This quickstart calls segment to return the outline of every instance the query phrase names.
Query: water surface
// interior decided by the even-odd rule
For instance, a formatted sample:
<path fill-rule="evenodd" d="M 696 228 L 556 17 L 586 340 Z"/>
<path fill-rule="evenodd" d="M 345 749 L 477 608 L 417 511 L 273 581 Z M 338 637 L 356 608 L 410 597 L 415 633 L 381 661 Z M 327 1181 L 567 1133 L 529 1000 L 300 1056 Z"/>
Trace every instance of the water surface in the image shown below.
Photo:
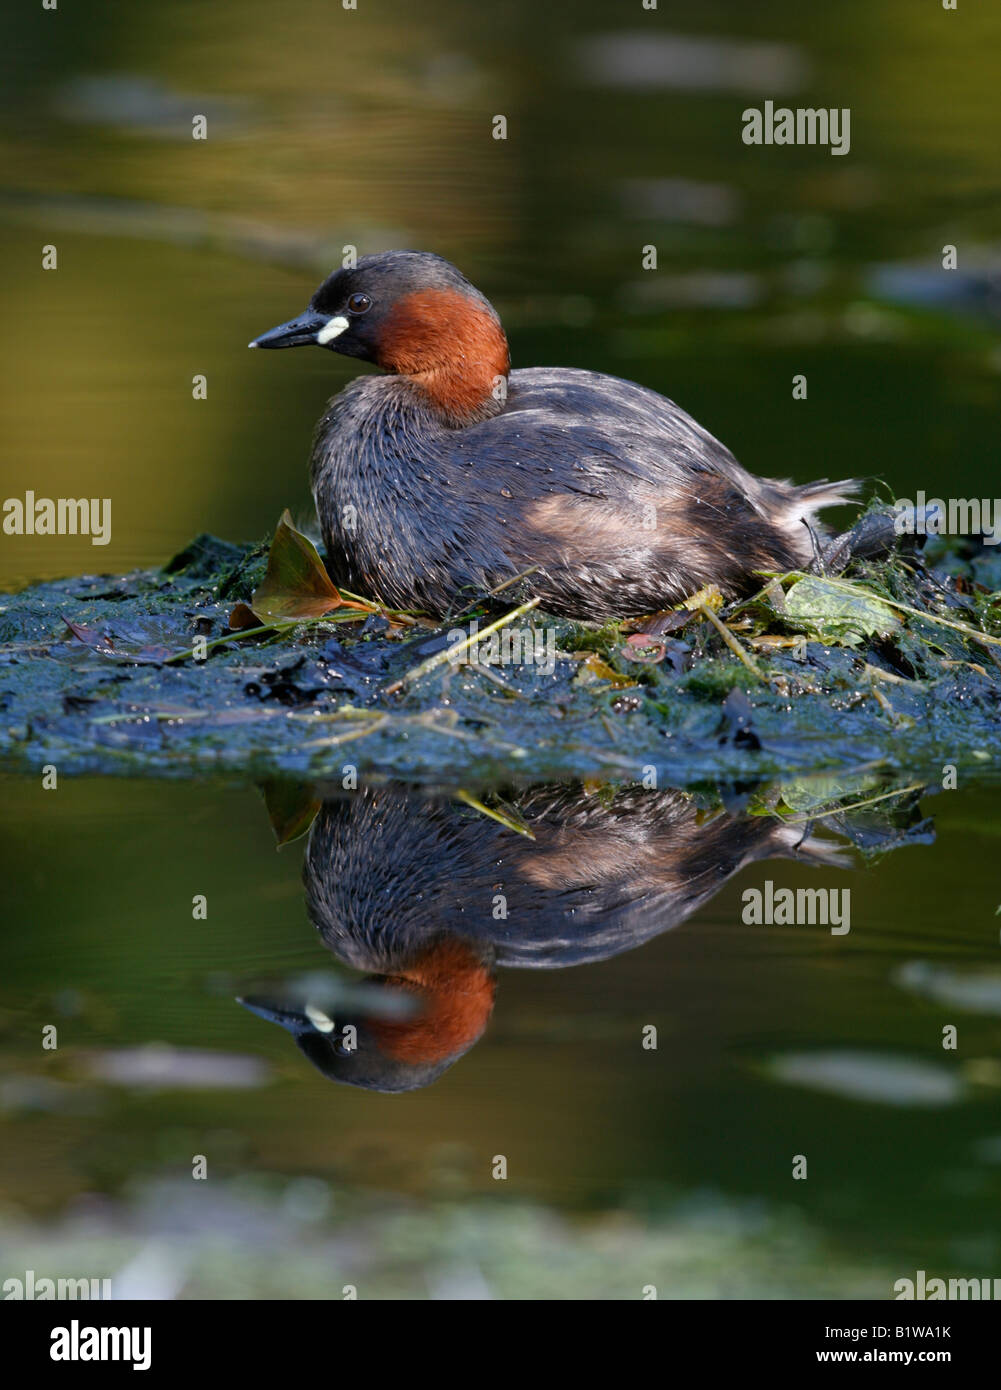
<path fill-rule="evenodd" d="M 455 1222 L 474 1220 L 481 1235 L 456 1275 L 462 1289 L 514 1296 L 532 1268 L 538 1295 L 639 1296 L 629 1282 L 667 1280 L 670 1292 L 891 1295 L 888 1282 L 918 1268 L 988 1277 L 998 1262 L 999 1107 L 997 930 L 993 799 L 961 790 L 904 799 L 887 825 L 866 811 L 814 828 L 748 814 L 747 797 L 723 788 L 729 811 L 711 794 L 545 788 L 514 794 L 506 804 L 537 836 L 532 841 L 452 798 L 386 788 L 327 799 L 314 823 L 304 883 L 302 838 L 277 852 L 261 794 L 243 787 L 70 781 L 54 792 L 10 782 L 3 812 L 9 921 L 2 989 L 7 1255 L 24 1248 L 41 1268 L 77 1234 L 113 1276 L 145 1249 L 154 1269 L 181 1265 L 180 1291 L 197 1289 L 221 1240 L 219 1288 L 268 1288 L 256 1222 L 269 1218 L 267 1247 L 306 1223 L 311 1241 L 338 1232 L 317 1291 L 334 1297 L 360 1260 L 371 1296 L 390 1296 L 403 1276 L 392 1224 L 409 1211 L 414 1232 L 404 1285 L 423 1297 L 454 1258 Z M 321 999 L 330 1017 L 361 1024 L 361 1055 L 336 1064 L 352 1080 L 371 1066 L 371 1026 L 397 1032 L 379 1080 L 416 1087 L 395 1095 L 326 1078 L 285 1033 L 239 1005 L 236 997 L 279 998 Z M 850 889 L 851 927 L 745 925 L 744 892 L 765 885 Z M 408 999 L 437 1015 L 429 1036 L 364 994 L 361 1007 L 330 992 L 377 973 L 394 977 L 368 989 L 396 994 L 408 961 L 435 956 L 444 979 Z M 465 940 L 483 954 L 496 997 L 491 1017 L 468 996 L 484 989 L 440 944 Z M 608 1288 L 581 1253 L 586 1243 L 621 1227 L 624 1269 Z M 913 839 L 866 867 L 841 829 L 860 841 Z M 340 951 L 338 962 L 307 918 L 304 887 Z M 461 1054 L 425 1084 L 422 1063 L 454 1043 Z M 505 1250 L 504 1213 L 526 1227 Z M 207 1156 L 208 1181 L 189 1178 L 195 1154 Z M 41 1029 L 56 1024 L 59 1049 L 40 1049 Z M 806 1181 L 791 1178 L 796 1154 L 808 1161 Z M 955 1051 L 942 1047 L 947 1024 L 959 1029 Z M 508 899 L 508 919 L 494 918 L 497 891 Z M 458 1022 L 441 1007 L 445 995 L 461 1003 Z M 506 1181 L 493 1178 L 498 1154 L 509 1162 Z M 642 1046 L 652 1024 L 657 1050 Z"/>

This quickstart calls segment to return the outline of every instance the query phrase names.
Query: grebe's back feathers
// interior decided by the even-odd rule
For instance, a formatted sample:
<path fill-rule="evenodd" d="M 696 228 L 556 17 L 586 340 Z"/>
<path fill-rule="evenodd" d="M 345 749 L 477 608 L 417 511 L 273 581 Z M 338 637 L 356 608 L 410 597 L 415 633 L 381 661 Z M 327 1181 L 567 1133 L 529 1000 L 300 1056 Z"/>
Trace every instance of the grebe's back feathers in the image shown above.
<path fill-rule="evenodd" d="M 334 398 L 320 424 L 314 447 L 313 484 L 319 506 L 325 496 L 351 507 L 352 531 L 340 531 L 339 513 L 327 508 L 324 526 L 330 555 L 350 556 L 353 564 L 333 575 L 349 589 L 375 592 L 393 604 L 446 612 L 459 583 L 471 590 L 488 590 L 535 565 L 529 589 L 551 611 L 592 618 L 654 612 L 713 582 L 728 596 L 744 589 L 754 570 L 799 568 L 814 558 L 808 526 L 821 508 L 847 499 L 851 482 L 803 486 L 750 475 L 724 446 L 674 402 L 642 386 L 594 371 L 545 367 L 511 371 L 503 410 L 459 429 L 448 428 L 422 409 L 410 384 L 397 376 L 361 378 Z"/>

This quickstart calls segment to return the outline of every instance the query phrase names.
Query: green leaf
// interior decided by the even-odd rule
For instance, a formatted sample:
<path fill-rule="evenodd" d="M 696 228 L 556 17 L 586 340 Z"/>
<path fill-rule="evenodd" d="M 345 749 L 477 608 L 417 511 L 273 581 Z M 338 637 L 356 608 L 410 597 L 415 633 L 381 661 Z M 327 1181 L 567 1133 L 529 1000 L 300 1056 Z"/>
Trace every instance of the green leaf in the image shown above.
<path fill-rule="evenodd" d="M 870 773 L 840 775 L 827 774 L 787 781 L 783 779 L 779 785 L 782 802 L 793 812 L 808 812 L 817 810 L 822 807 L 830 807 L 833 811 L 839 809 L 839 803 L 860 796 L 879 783 L 878 777 Z"/>
<path fill-rule="evenodd" d="M 807 576 L 795 582 L 786 594 L 783 616 L 792 626 L 799 627 L 826 645 L 856 646 L 866 637 L 887 636 L 900 630 L 902 625 L 889 606 L 859 587 L 840 582 L 836 585 L 818 577 Z"/>

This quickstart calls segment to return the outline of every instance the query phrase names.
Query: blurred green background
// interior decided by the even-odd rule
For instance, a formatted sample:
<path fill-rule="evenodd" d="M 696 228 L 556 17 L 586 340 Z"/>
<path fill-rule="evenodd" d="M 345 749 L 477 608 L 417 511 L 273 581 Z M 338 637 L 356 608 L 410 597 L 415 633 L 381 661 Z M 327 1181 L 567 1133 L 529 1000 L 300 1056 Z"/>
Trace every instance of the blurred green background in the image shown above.
<path fill-rule="evenodd" d="M 1001 10 L 891 1 L 631 4 L 362 0 L 354 12 L 328 0 L 108 3 L 7 9 L 0 146 L 0 277 L 8 314 L 0 345 L 6 451 L 3 496 L 111 496 L 113 540 L 0 537 L 0 582 L 160 563 L 200 530 L 239 540 L 267 534 L 285 505 L 307 520 L 309 435 L 326 399 L 360 369 L 327 353 L 248 354 L 249 339 L 298 311 L 347 246 L 429 248 L 455 261 L 500 308 L 516 363 L 593 367 L 637 380 L 678 400 L 756 472 L 805 480 L 854 474 L 884 478 L 895 491 L 991 496 L 996 489 L 1001 343 L 998 60 Z M 635 1296 L 646 1281 L 673 1295 L 890 1294 L 890 1280 L 924 1269 L 974 1276 L 1001 1273 L 996 961 L 997 805 L 990 792 L 938 797 L 939 841 L 851 875 L 858 925 L 843 946 L 822 933 L 739 926 L 739 891 L 764 875 L 749 869 L 688 925 L 630 955 L 577 972 L 507 972 L 489 1035 L 433 1089 L 397 1098 L 331 1088 L 283 1037 L 231 1002 L 248 979 L 319 966 L 325 956 L 301 909 L 298 848 L 276 856 L 256 792 L 235 787 L 63 782 L 57 794 L 8 780 L 2 804 L 7 932 L 0 989 L 5 1140 L 0 1149 L 0 1250 L 4 1271 L 115 1273 L 118 1286 L 168 1294 L 333 1296 L 362 1269 L 375 1295 Z M 783 1084 L 760 1070 L 767 1055 L 814 1049 L 906 1056 L 954 1075 L 956 1103 L 897 1106 Z M 149 1087 L 87 1076 L 85 1052 L 158 1043 L 233 1053 L 247 1085 Z M 768 98 L 791 105 L 851 107 L 851 153 L 741 144 L 741 111 Z M 984 976 L 986 1005 L 963 1016 L 898 987 L 900 967 L 928 958 Z M 661 1025 L 661 1051 L 636 1059 L 636 1019 Z M 513 1176 L 502 1197 L 488 1175 L 492 1154 L 509 1153 Z M 56 1021 L 67 1044 L 55 1055 L 38 1050 L 40 1024 Z M 190 1155 L 210 1154 L 210 1183 L 190 1183 Z M 776 883 L 814 884 L 807 869 L 773 866 Z M 961 1053 L 941 1052 L 941 1025 L 960 1023 Z M 791 1155 L 810 1154 L 810 1181 L 790 1180 Z M 190 920 L 192 893 L 209 895 L 209 920 Z M 208 116 L 208 140 L 191 140 L 191 115 Z M 959 270 L 941 271 L 943 245 L 958 246 Z M 808 376 L 808 400 L 792 400 L 793 375 Z M 41 270 L 45 244 L 58 247 L 58 271 Z M 508 117 L 507 141 L 490 138 L 494 115 Z M 640 268 L 645 245 L 658 247 L 657 271 Z M 208 399 L 192 400 L 193 375 L 207 376 Z"/>
<path fill-rule="evenodd" d="M 244 348 L 252 336 L 297 312 L 349 243 L 363 253 L 396 245 L 430 249 L 453 259 L 500 307 L 517 365 L 558 364 L 597 368 L 638 380 L 677 399 L 756 472 L 805 479 L 851 473 L 885 477 L 899 495 L 950 488 L 975 497 L 994 485 L 1001 368 L 998 279 L 1001 10 L 969 4 L 954 13 L 906 0 L 804 7 L 784 0 L 744 3 L 542 6 L 523 0 L 476 8 L 457 0 L 360 0 L 356 12 L 326 0 L 109 3 L 100 6 L 20 7 L 5 14 L 5 132 L 0 145 L 0 266 L 9 327 L 0 344 L 6 419 L 5 496 L 111 496 L 114 540 L 105 550 L 75 538 L 0 538 L 0 581 L 159 563 L 202 529 L 240 540 L 268 533 L 284 505 L 309 516 L 306 470 L 310 433 L 327 397 L 360 369 L 325 352 L 256 356 Z M 844 158 L 817 147 L 745 147 L 740 112 L 768 98 L 794 105 L 851 107 L 852 146 Z M 959 270 L 942 272 L 941 247 L 958 246 Z M 208 117 L 208 139 L 191 139 L 192 114 Z M 806 373 L 809 399 L 793 401 L 791 378 Z M 58 247 L 58 270 L 41 270 L 44 244 Z M 193 375 L 208 376 L 208 399 L 192 400 Z M 658 270 L 641 269 L 641 249 L 658 247 Z M 508 140 L 491 138 L 494 115 L 507 115 Z"/>

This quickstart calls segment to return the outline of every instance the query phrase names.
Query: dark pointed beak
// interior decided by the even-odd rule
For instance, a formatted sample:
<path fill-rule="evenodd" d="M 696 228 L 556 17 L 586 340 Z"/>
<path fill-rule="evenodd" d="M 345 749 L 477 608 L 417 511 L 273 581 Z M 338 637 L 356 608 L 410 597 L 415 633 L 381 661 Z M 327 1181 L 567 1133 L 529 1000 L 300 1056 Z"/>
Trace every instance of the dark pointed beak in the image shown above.
<path fill-rule="evenodd" d="M 248 344 L 249 348 L 277 349 L 316 344 L 317 334 L 328 321 L 328 317 L 308 309 L 304 314 L 266 332 Z"/>
<path fill-rule="evenodd" d="M 298 1048 L 324 1076 L 336 1081 L 339 1062 L 333 1035 L 334 1025 L 332 1019 L 306 1005 L 304 1011 L 257 997 L 237 998 L 239 1003 L 260 1017 L 277 1024 L 291 1033 Z"/>
<path fill-rule="evenodd" d="M 302 1033 L 314 1030 L 315 1025 L 303 1011 L 280 1005 L 258 997 L 243 998 L 239 996 L 237 1002 L 263 1019 L 277 1024 L 297 1036 Z"/>

